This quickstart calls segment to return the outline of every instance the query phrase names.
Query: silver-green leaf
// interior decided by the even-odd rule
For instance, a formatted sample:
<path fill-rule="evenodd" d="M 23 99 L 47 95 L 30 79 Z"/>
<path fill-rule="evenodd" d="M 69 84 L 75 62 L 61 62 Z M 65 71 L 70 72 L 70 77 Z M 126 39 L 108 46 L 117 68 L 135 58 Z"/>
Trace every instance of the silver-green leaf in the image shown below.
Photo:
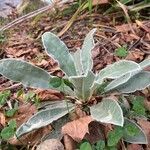
<path fill-rule="evenodd" d="M 87 74 L 89 70 L 90 71 L 92 69 L 93 65 L 92 55 L 91 52 L 94 47 L 95 43 L 94 45 L 94 41 L 93 36 L 96 31 L 96 29 L 94 29 L 90 31 L 85 38 L 82 48 L 81 55 L 83 67 L 83 70 L 84 74 Z"/>
<path fill-rule="evenodd" d="M 91 107 L 90 108 L 91 115 L 93 118 L 94 119 L 103 123 L 109 123 L 120 126 L 123 126 L 124 122 L 123 113 L 121 108 L 116 100 L 109 98 L 105 99 L 103 99 L 103 101 Z"/>
<path fill-rule="evenodd" d="M 69 104 L 67 105 L 65 100 L 63 101 L 59 101 L 61 102 L 57 104 L 59 105 L 54 104 L 55 106 L 54 108 L 52 104 L 51 107 L 48 108 L 44 110 L 42 110 L 37 113 L 30 118 L 27 122 L 22 124 L 17 130 L 16 132 L 16 136 L 18 137 L 22 136 L 22 135 L 34 130 L 48 125 L 54 121 L 55 121 L 64 116 L 68 113 L 68 108 L 70 112 L 72 110 L 74 109 L 74 105 L 73 104 Z"/>
<path fill-rule="evenodd" d="M 140 126 L 139 126 L 134 122 L 128 119 L 125 119 L 124 128 L 123 140 L 129 143 L 140 144 L 148 144 L 147 138 L 144 132 Z"/>
<path fill-rule="evenodd" d="M 150 59 L 146 59 L 139 64 L 141 67 L 143 69 L 147 67 L 150 67 Z"/>
<path fill-rule="evenodd" d="M 73 53 L 72 54 L 74 61 L 76 69 L 77 75 L 82 75 L 83 73 L 83 69 L 81 55 L 81 50 L 79 49 L 77 49 L 77 51 Z"/>
<path fill-rule="evenodd" d="M 25 61 L 17 59 L 12 59 L 12 58 L 10 59 L 4 59 L 0 60 L 0 74 L 1 74 L 7 78 L 11 80 L 16 82 L 20 82 L 25 86 L 27 87 L 38 88 L 48 89 L 49 87 L 49 81 L 51 78 L 51 77 L 48 73 L 42 69 L 31 64 Z"/>
<path fill-rule="evenodd" d="M 57 60 L 61 69 L 65 72 L 67 76 L 73 76 L 77 74 L 76 72 L 75 65 L 73 61 L 73 59 L 67 47 L 64 42 L 61 41 L 57 36 L 50 32 L 45 32 L 42 36 L 42 41 L 46 51 L 48 55 Z"/>
<path fill-rule="evenodd" d="M 52 123 L 52 126 L 54 130 L 47 135 L 43 140 L 43 141 L 49 139 L 57 139 L 61 140 L 63 138 L 63 134 L 61 132 L 62 127 L 67 123 L 70 121 L 69 116 L 68 114 L 60 118 Z"/>
<path fill-rule="evenodd" d="M 121 77 L 114 80 L 107 85 L 104 90 L 106 91 L 104 92 L 107 92 L 115 89 L 119 86 L 123 84 L 129 80 L 131 76 L 131 73 L 127 73 L 129 74 L 124 74 L 126 75 L 122 76 Z"/>
<path fill-rule="evenodd" d="M 99 84 L 103 84 L 102 83 L 105 78 L 115 79 L 120 77 L 128 73 L 137 72 L 135 71 L 140 71 L 141 69 L 140 65 L 132 61 L 124 60 L 120 60 L 122 61 L 119 61 L 113 64 L 109 65 L 105 68 L 103 69 L 98 73 L 96 82 Z"/>
<path fill-rule="evenodd" d="M 150 72 L 146 71 L 142 71 L 133 76 L 125 83 L 118 87 L 117 90 L 123 93 L 132 93 L 138 90 L 142 90 L 145 89 L 145 88 L 150 86 Z"/>
<path fill-rule="evenodd" d="M 95 76 L 93 72 L 91 71 L 90 70 L 86 76 L 79 76 L 71 77 L 70 80 L 73 84 L 75 88 L 75 90 L 74 88 L 76 94 L 78 98 L 83 100 L 84 101 L 88 100 L 92 95 L 92 93 L 91 88 L 94 82 L 95 78 Z"/>

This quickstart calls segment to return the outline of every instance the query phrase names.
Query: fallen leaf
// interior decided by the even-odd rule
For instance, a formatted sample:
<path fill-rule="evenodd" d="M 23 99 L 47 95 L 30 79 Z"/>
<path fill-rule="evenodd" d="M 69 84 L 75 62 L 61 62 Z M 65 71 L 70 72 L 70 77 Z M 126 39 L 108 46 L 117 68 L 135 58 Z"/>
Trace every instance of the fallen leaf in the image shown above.
<path fill-rule="evenodd" d="M 41 67 L 45 68 L 49 66 L 49 62 L 44 59 L 42 59 L 42 61 L 35 64 L 39 67 Z"/>
<path fill-rule="evenodd" d="M 75 110 L 76 116 L 77 114 L 78 119 L 81 118 L 85 117 L 86 115 L 86 114 L 82 109 L 80 106 L 77 106 Z"/>
<path fill-rule="evenodd" d="M 149 97 L 145 98 L 144 103 L 145 108 L 149 111 L 150 111 L 150 101 L 147 99 L 150 98 L 150 94 L 149 93 L 146 95 L 149 95 Z M 146 91 L 146 90 L 145 89 L 145 91 Z M 147 91 L 148 91 L 148 90 L 147 89 Z"/>
<path fill-rule="evenodd" d="M 138 26 L 139 26 L 147 32 L 150 33 L 150 29 L 140 21 L 138 20 L 135 21 Z"/>
<path fill-rule="evenodd" d="M 137 61 L 135 62 L 139 61 L 142 61 L 144 57 L 145 54 L 139 50 L 133 50 L 135 51 L 130 51 L 127 56 L 126 59 L 128 60 Z"/>
<path fill-rule="evenodd" d="M 132 42 L 134 40 L 139 40 L 140 38 L 138 35 L 131 33 L 129 34 L 128 35 L 132 38 Z M 130 40 L 130 42 L 131 42 L 131 41 Z"/>
<path fill-rule="evenodd" d="M 36 90 L 35 92 L 38 96 L 40 100 L 44 101 L 49 100 L 60 100 L 64 98 L 63 94 L 61 92 L 54 90 L 40 90 L 42 89 L 38 90 L 40 89 Z"/>
<path fill-rule="evenodd" d="M 124 25 L 120 25 L 115 27 L 118 33 L 119 32 L 123 32 L 123 33 L 131 31 L 129 24 L 122 24 Z M 132 25 L 132 29 L 134 29 L 134 31 L 137 27 L 136 23 L 133 23 Z"/>
<path fill-rule="evenodd" d="M 62 127 L 62 134 L 66 135 L 64 134 L 66 134 L 73 138 L 73 140 L 78 141 L 76 142 L 80 142 L 84 137 L 86 133 L 89 133 L 89 129 L 88 127 L 89 123 L 93 121 L 92 117 L 90 116 L 86 116 L 77 120 L 75 120 L 71 122 L 68 123 Z"/>
<path fill-rule="evenodd" d="M 58 62 L 53 59 L 52 57 L 48 57 L 46 53 L 42 54 L 44 53 L 41 54 L 41 52 L 38 57 L 40 58 L 38 59 L 33 60 L 33 63 L 37 66 L 45 69 L 52 73 L 53 72 L 61 69 L 59 67 L 58 65 Z"/>
<path fill-rule="evenodd" d="M 149 97 L 150 95 L 149 89 L 147 88 L 141 91 L 144 95 L 145 97 Z M 149 70 L 145 69 L 143 69 L 147 71 Z M 144 100 L 147 101 L 149 99 Z"/>
<path fill-rule="evenodd" d="M 70 117 L 71 121 L 76 120 L 80 118 L 82 118 L 86 116 L 86 115 L 85 111 L 83 111 L 81 106 L 76 106 L 75 111 L 73 111 L 70 115 Z"/>
<path fill-rule="evenodd" d="M 15 145 L 33 145 L 39 142 L 41 142 L 41 139 L 49 133 L 51 133 L 49 132 L 53 129 L 52 128 L 49 124 L 49 126 L 44 127 L 37 130 L 33 131 L 30 133 L 28 133 L 24 135 L 20 138 L 19 139 L 15 136 L 8 141 L 10 144 Z"/>
<path fill-rule="evenodd" d="M 68 135 L 64 135 L 64 140 L 65 150 L 75 150 L 76 148 L 77 143 L 69 136 Z"/>
<path fill-rule="evenodd" d="M 17 125 L 18 126 L 19 126 L 28 120 L 31 116 L 37 112 L 37 110 L 36 106 L 29 103 L 26 104 L 22 104 L 20 107 L 19 105 L 18 112 L 13 118 L 14 119 L 16 119 Z"/>
<path fill-rule="evenodd" d="M 147 136 L 148 143 L 150 146 L 150 122 L 146 120 L 141 120 L 143 119 L 137 121 L 139 122 L 137 122 L 142 128 Z"/>
<path fill-rule="evenodd" d="M 96 46 L 92 51 L 92 55 L 94 67 L 94 71 L 96 71 L 96 72 L 101 69 L 105 67 L 106 65 L 111 64 L 116 61 L 116 57 L 111 53 L 108 51 L 107 51 L 100 46 Z"/>
<path fill-rule="evenodd" d="M 106 0 L 93 0 L 92 5 L 93 3 L 93 6 L 102 4 L 106 4 L 110 1 Z"/>
<path fill-rule="evenodd" d="M 127 146 L 127 150 L 143 150 L 142 146 L 137 144 L 131 144 Z"/>
<path fill-rule="evenodd" d="M 64 146 L 63 145 L 59 140 L 55 139 L 50 139 L 48 140 L 47 140 L 43 142 L 39 145 L 38 146 L 36 150 L 64 150 Z"/>
<path fill-rule="evenodd" d="M 85 137 L 84 135 L 84 139 L 88 140 L 89 142 L 94 144 L 95 143 L 100 140 L 104 140 L 105 138 L 105 134 L 104 136 L 105 132 L 105 126 L 96 121 L 93 121 L 89 123 L 88 127 L 89 129 L 89 133 L 86 133 Z"/>
<path fill-rule="evenodd" d="M 5 115 L 4 114 L 0 112 L 0 124 L 4 127 L 6 123 Z"/>

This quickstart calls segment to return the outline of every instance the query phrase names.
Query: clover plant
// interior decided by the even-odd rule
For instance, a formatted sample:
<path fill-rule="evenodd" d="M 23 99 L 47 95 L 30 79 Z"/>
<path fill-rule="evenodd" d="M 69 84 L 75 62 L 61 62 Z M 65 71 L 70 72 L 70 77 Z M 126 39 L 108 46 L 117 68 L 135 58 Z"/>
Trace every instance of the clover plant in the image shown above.
<path fill-rule="evenodd" d="M 47 54 L 58 62 L 60 69 L 65 73 L 64 77 L 60 78 L 52 75 L 46 71 L 25 61 L 18 59 L 4 59 L 0 60 L 0 73 L 7 78 L 16 82 L 20 82 L 27 87 L 47 89 L 53 89 L 58 90 L 62 92 L 66 95 L 65 100 L 68 95 L 72 97 L 82 105 L 89 102 L 92 96 L 96 94 L 97 89 L 107 80 L 108 84 L 104 89 L 103 94 L 107 95 L 113 91 L 117 91 L 121 94 L 122 93 L 132 93 L 138 90 L 142 90 L 146 88 L 150 85 L 150 72 L 144 70 L 146 67 L 150 66 L 150 59 L 147 59 L 140 63 L 139 64 L 135 62 L 127 60 L 121 60 L 105 67 L 105 68 L 99 71 L 99 73 L 94 74 L 92 70 L 93 66 L 92 54 L 91 51 L 94 47 L 94 41 L 93 36 L 96 30 L 97 29 L 92 29 L 87 35 L 83 43 L 81 50 L 79 49 L 74 53 L 70 53 L 67 47 L 57 36 L 50 32 L 45 32 L 42 36 L 42 40 L 45 50 Z M 90 107 L 90 112 L 93 119 L 100 122 L 105 123 L 109 123 L 114 125 L 124 127 L 122 126 L 128 122 L 139 129 L 139 138 L 134 137 L 125 135 L 126 136 L 122 138 L 126 141 L 143 144 L 147 143 L 146 137 L 144 133 L 139 126 L 131 121 L 124 119 L 123 113 L 122 109 L 117 100 L 113 98 L 109 97 L 104 97 L 102 101 L 97 104 Z M 16 134 L 19 137 L 26 133 L 36 129 L 40 128 L 49 124 L 68 114 L 68 110 L 71 111 L 75 108 L 75 105 L 71 103 L 68 103 L 68 109 L 66 108 L 66 101 L 62 100 L 51 104 L 50 107 L 40 111 L 31 117 L 28 121 L 24 123 L 17 129 Z"/>

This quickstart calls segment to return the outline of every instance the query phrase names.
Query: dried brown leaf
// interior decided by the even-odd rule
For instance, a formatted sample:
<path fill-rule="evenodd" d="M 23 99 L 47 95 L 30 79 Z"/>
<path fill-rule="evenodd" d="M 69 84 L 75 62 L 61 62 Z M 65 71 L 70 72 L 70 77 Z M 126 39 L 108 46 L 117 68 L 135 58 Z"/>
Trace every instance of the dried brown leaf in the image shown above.
<path fill-rule="evenodd" d="M 36 63 L 37 66 L 46 68 L 47 66 L 48 68 L 49 62 L 44 59 L 41 60 L 43 61 Z"/>
<path fill-rule="evenodd" d="M 11 138 L 8 142 L 13 145 L 33 145 L 41 141 L 42 138 L 48 134 L 49 134 L 52 129 L 52 128 L 49 124 L 49 126 L 41 128 L 37 130 L 33 131 L 30 133 L 28 133 L 24 135 L 20 138 L 19 139 L 15 137 Z"/>
<path fill-rule="evenodd" d="M 137 61 L 135 62 L 139 61 L 142 61 L 144 57 L 144 53 L 142 51 L 138 50 L 133 50 L 135 51 L 130 51 L 126 58 L 128 60 Z"/>
<path fill-rule="evenodd" d="M 146 100 L 145 102 L 144 100 L 144 105 L 146 109 L 150 111 L 150 102 Z"/>
<path fill-rule="evenodd" d="M 17 125 L 18 126 L 19 126 L 28 120 L 31 116 L 37 112 L 37 110 L 36 106 L 29 103 L 25 104 L 21 104 L 23 105 L 19 106 L 18 113 L 12 118 L 15 119 L 16 119 Z"/>
<path fill-rule="evenodd" d="M 142 146 L 137 144 L 130 144 L 129 146 L 128 144 L 127 150 L 143 150 Z"/>
<path fill-rule="evenodd" d="M 64 150 L 64 146 L 63 145 L 59 140 L 55 139 L 50 139 L 48 140 L 47 140 L 43 142 L 39 145 L 38 146 L 36 150 Z"/>
<path fill-rule="evenodd" d="M 86 133 L 89 133 L 89 129 L 88 127 L 89 123 L 93 121 L 92 117 L 91 116 L 87 116 L 82 118 L 81 118 L 77 120 L 75 120 L 71 122 L 68 123 L 62 127 L 62 134 L 66 135 L 64 134 L 66 134 L 73 138 L 75 141 L 80 142 L 82 140 Z"/>
<path fill-rule="evenodd" d="M 64 140 L 65 150 L 75 150 L 76 149 L 76 145 L 77 145 L 75 141 L 69 136 L 68 135 L 64 135 Z"/>
<path fill-rule="evenodd" d="M 124 32 L 122 33 L 129 32 L 131 30 L 129 26 L 129 24 L 122 24 L 124 25 L 119 25 L 115 27 L 118 33 L 119 32 Z M 134 23 L 133 22 L 132 27 L 134 30 L 137 28 L 137 25 Z"/>
<path fill-rule="evenodd" d="M 139 120 L 138 119 L 138 123 L 142 128 L 147 136 L 148 142 L 150 146 L 150 122 L 146 120 L 141 120 L 143 119 Z"/>
<path fill-rule="evenodd" d="M 91 121 L 93 122 L 90 122 L 88 126 L 89 130 L 89 133 L 86 133 L 85 137 L 83 138 L 86 139 L 89 141 L 91 142 L 89 143 L 95 143 L 100 140 L 104 140 L 105 138 L 105 126 L 96 121 Z"/>
<path fill-rule="evenodd" d="M 140 21 L 138 20 L 135 21 L 138 26 L 139 26 L 147 32 L 150 33 L 150 29 Z"/>
<path fill-rule="evenodd" d="M 28 50 L 21 49 L 19 50 L 12 47 L 6 49 L 7 55 L 10 55 L 14 57 L 19 57 L 23 55 L 28 54 L 31 52 L 31 49 L 26 49 Z"/>
<path fill-rule="evenodd" d="M 3 126 L 5 126 L 6 122 L 5 115 L 4 114 L 0 112 L 0 124 Z"/>
<path fill-rule="evenodd" d="M 40 100 L 44 101 L 49 100 L 60 100 L 64 98 L 63 94 L 61 92 L 54 90 L 40 90 L 42 89 L 38 90 L 40 89 L 36 90 L 35 92 L 38 96 L 40 99 Z"/>
<path fill-rule="evenodd" d="M 106 4 L 110 1 L 106 0 L 93 0 L 92 4 L 95 5 Z"/>

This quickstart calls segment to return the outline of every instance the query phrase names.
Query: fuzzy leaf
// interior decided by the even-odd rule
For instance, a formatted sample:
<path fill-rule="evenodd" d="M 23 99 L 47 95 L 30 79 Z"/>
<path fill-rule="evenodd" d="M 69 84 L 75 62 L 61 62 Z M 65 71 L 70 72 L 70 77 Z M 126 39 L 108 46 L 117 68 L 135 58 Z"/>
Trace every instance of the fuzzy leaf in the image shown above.
<path fill-rule="evenodd" d="M 78 50 L 74 53 L 72 53 L 72 54 L 74 61 L 76 69 L 77 75 L 82 75 L 83 73 L 83 69 L 81 55 L 81 50 L 80 49 L 76 49 Z"/>
<path fill-rule="evenodd" d="M 131 75 L 130 73 L 129 73 L 125 75 L 120 77 L 121 78 L 118 78 L 114 80 L 109 84 L 108 84 L 104 90 L 106 91 L 104 92 L 107 92 L 111 90 L 115 90 L 114 89 L 128 81 L 130 79 Z"/>
<path fill-rule="evenodd" d="M 42 110 L 37 113 L 30 118 L 27 122 L 22 124 L 17 130 L 16 132 L 16 136 L 19 137 L 26 133 L 27 133 L 36 129 L 38 129 L 47 125 L 66 115 L 68 113 L 68 109 L 70 110 L 70 111 L 74 108 L 73 104 L 68 104 L 68 108 L 67 110 L 67 108 L 66 101 L 61 101 L 61 102 L 56 104 L 58 104 L 57 106 L 54 102 L 54 108 L 52 104 L 51 107 L 48 108 L 44 110 Z"/>
<path fill-rule="evenodd" d="M 2 138 L 2 139 L 7 140 L 14 136 L 15 132 L 16 131 L 12 128 L 10 127 L 6 127 L 3 129 L 2 130 L 0 134 Z"/>
<path fill-rule="evenodd" d="M 59 64 L 61 69 L 67 74 L 65 75 L 71 76 L 75 76 L 76 74 L 75 63 L 74 65 L 73 59 L 67 47 L 57 36 L 50 32 L 45 32 L 42 36 L 42 41 L 46 51 L 48 55 L 57 60 Z"/>
<path fill-rule="evenodd" d="M 4 92 L 0 92 L 0 107 L 4 105 L 7 101 L 7 100 L 11 94 L 11 92 L 9 91 L 2 91 Z"/>
<path fill-rule="evenodd" d="M 93 84 L 95 79 L 95 74 L 94 76 L 93 72 L 89 71 L 87 75 L 85 76 L 79 76 L 71 77 L 70 80 L 73 84 L 75 88 L 75 92 L 78 98 L 82 99 L 83 100 L 87 100 L 91 97 L 92 93 L 91 90 L 90 90 Z"/>
<path fill-rule="evenodd" d="M 115 79 L 120 77 L 128 73 L 130 73 L 141 70 L 141 69 L 140 65 L 132 61 L 124 60 L 120 60 L 122 61 L 119 61 L 113 64 L 109 65 L 105 68 L 100 71 L 97 77 L 97 81 L 95 81 L 99 84 L 101 84 L 105 78 Z"/>
<path fill-rule="evenodd" d="M 51 78 L 51 77 L 47 72 L 40 68 L 33 65 L 22 60 L 14 59 L 10 58 L 12 59 L 4 59 L 0 60 L 0 74 L 1 74 L 7 78 L 16 82 L 20 82 L 25 86 L 27 87 L 38 88 L 48 89 L 49 87 L 49 81 Z"/>
<path fill-rule="evenodd" d="M 146 110 L 144 104 L 144 102 L 145 98 L 141 96 L 137 96 L 131 101 L 132 103 L 132 109 L 134 113 L 135 114 L 141 116 L 146 116 Z"/>
<path fill-rule="evenodd" d="M 110 99 L 106 98 L 108 99 L 103 99 L 103 101 L 95 105 L 90 108 L 91 115 L 93 118 L 94 119 L 101 122 L 105 123 L 109 123 L 120 126 L 123 126 L 124 121 L 123 114 L 122 110 L 117 101 L 109 98 Z"/>
<path fill-rule="evenodd" d="M 128 54 L 127 48 L 125 47 L 120 47 L 115 50 L 115 55 L 119 57 L 124 57 L 125 58 Z"/>
<path fill-rule="evenodd" d="M 96 150 L 104 150 L 105 148 L 105 144 L 104 140 L 99 140 L 101 141 L 96 142 L 96 147 L 95 145 Z"/>
<path fill-rule="evenodd" d="M 60 87 L 62 83 L 62 79 L 58 77 L 54 77 L 52 78 L 51 78 L 49 82 L 50 86 L 55 87 L 53 88 L 57 88 Z"/>
<path fill-rule="evenodd" d="M 73 89 L 74 88 L 72 83 L 68 81 L 70 80 L 66 79 L 65 79 L 58 77 L 55 76 L 51 78 L 49 82 L 49 86 L 51 89 L 55 89 L 64 93 L 68 95 L 74 96 L 73 95 L 74 92 Z"/>
<path fill-rule="evenodd" d="M 82 48 L 81 55 L 83 67 L 83 70 L 84 74 L 87 74 L 89 70 L 90 71 L 92 69 L 93 65 L 93 63 L 91 51 L 94 47 L 95 44 L 94 43 L 93 35 L 96 31 L 96 29 L 94 29 L 90 31 L 85 38 Z"/>
<path fill-rule="evenodd" d="M 121 138 L 123 137 L 123 128 L 118 126 L 116 126 L 114 130 L 110 131 L 108 134 L 108 138 L 107 143 L 109 147 L 112 146 L 116 146 Z"/>
<path fill-rule="evenodd" d="M 146 59 L 139 64 L 141 67 L 143 69 L 150 66 L 150 59 Z"/>
<path fill-rule="evenodd" d="M 80 150 L 92 150 L 91 144 L 87 141 L 83 141 L 80 145 Z"/>
<path fill-rule="evenodd" d="M 17 121 L 13 119 L 8 122 L 8 126 L 13 129 L 16 129 L 17 125 L 16 122 Z"/>
<path fill-rule="evenodd" d="M 61 140 L 63 138 L 63 134 L 61 133 L 62 127 L 70 121 L 69 116 L 68 114 L 64 116 L 53 122 L 52 125 L 53 129 L 52 132 L 51 132 L 42 140 L 44 141 L 48 139 L 57 139 Z"/>
<path fill-rule="evenodd" d="M 144 132 L 141 128 L 142 127 L 140 127 L 134 122 L 128 119 L 125 119 L 124 129 L 123 140 L 130 143 L 139 144 L 148 144 L 147 138 Z"/>
<path fill-rule="evenodd" d="M 117 90 L 118 90 L 123 93 L 130 93 L 134 92 L 138 90 L 142 90 L 149 86 L 150 86 L 150 72 L 146 71 L 140 71 L 142 72 L 138 73 L 130 78 L 126 83 L 118 87 Z"/>

